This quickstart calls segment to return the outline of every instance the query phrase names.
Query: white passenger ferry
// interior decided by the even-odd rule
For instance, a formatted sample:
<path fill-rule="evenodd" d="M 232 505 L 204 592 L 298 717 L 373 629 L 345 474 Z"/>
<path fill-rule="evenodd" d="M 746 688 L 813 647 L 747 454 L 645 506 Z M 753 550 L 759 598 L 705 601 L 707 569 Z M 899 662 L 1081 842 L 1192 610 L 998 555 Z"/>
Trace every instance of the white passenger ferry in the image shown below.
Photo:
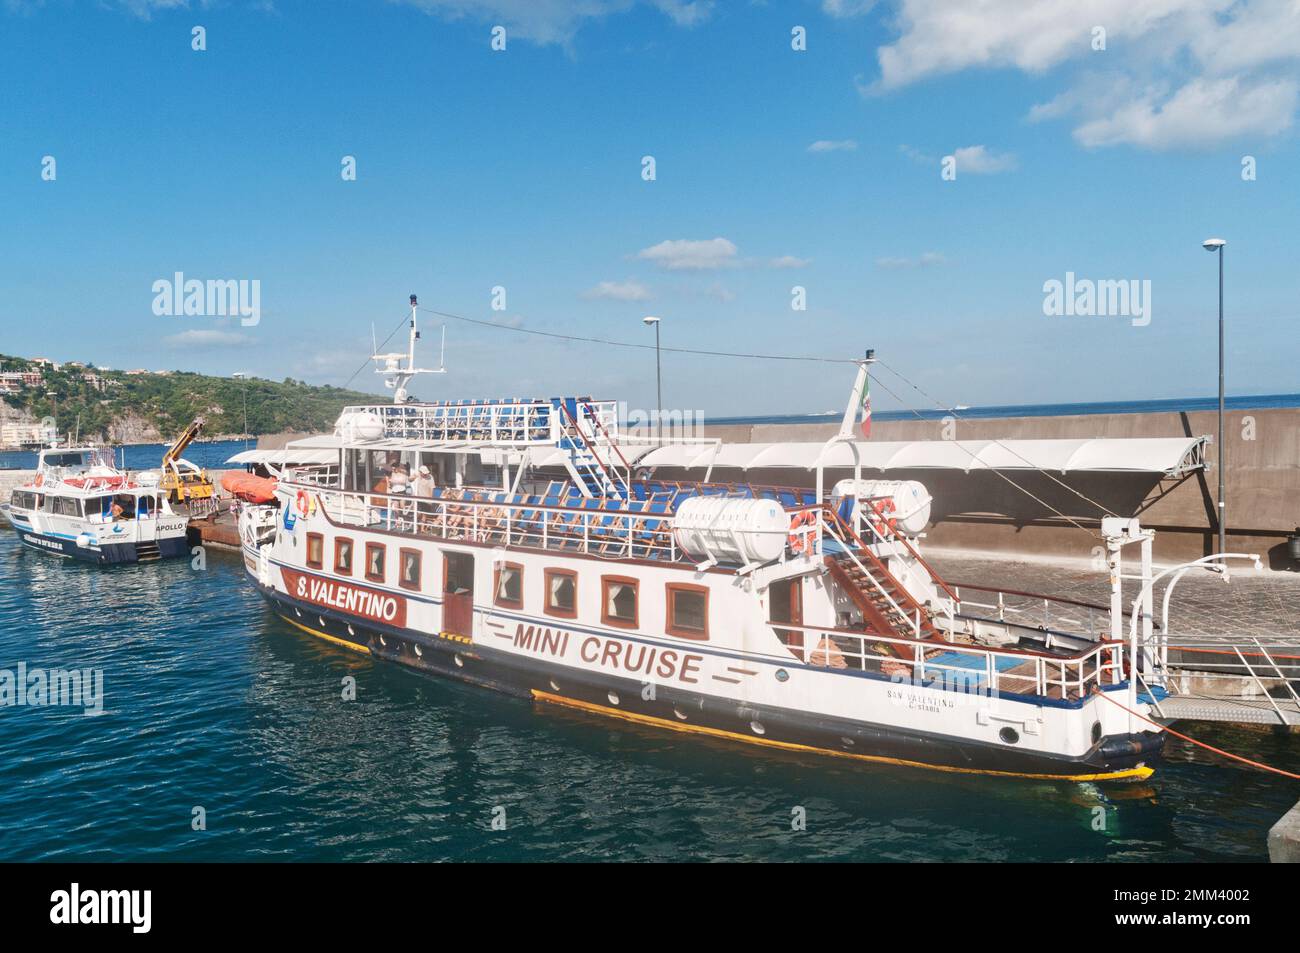
<path fill-rule="evenodd" d="M 53 447 L 40 450 L 37 472 L 31 482 L 14 488 L 4 511 L 23 545 L 44 553 L 103 564 L 126 563 L 187 555 L 187 517 L 173 511 L 158 483 L 157 474 L 132 475 L 116 467 L 111 449 L 96 447 Z"/>
<path fill-rule="evenodd" d="M 968 608 L 918 552 L 930 505 L 922 487 L 845 478 L 824 494 L 822 462 L 816 463 L 818 490 L 653 478 L 636 467 L 649 450 L 641 437 L 621 439 L 615 402 L 567 397 L 393 404 L 347 408 L 336 425 L 337 464 L 285 471 L 269 504 L 243 506 L 240 523 L 246 569 L 276 613 L 304 632 L 411 668 L 610 718 L 783 749 L 954 771 L 1073 780 L 1140 778 L 1150 775 L 1165 736 L 1143 718 L 1150 710 L 1130 676 L 1139 666 L 1136 644 L 1123 640 L 1123 610 L 1116 594 L 1110 628 L 1097 634 L 1007 623 Z M 1128 520 L 1106 526 L 1115 578 L 1120 548 L 1141 543 L 1148 566 L 1150 534 Z M 842 432 L 827 447 L 852 439 L 853 399 Z M 411 375 L 389 362 L 400 398 Z M 410 366 L 414 365 L 415 312 L 412 308 Z M 863 361 L 854 393 L 860 392 L 869 362 Z"/>

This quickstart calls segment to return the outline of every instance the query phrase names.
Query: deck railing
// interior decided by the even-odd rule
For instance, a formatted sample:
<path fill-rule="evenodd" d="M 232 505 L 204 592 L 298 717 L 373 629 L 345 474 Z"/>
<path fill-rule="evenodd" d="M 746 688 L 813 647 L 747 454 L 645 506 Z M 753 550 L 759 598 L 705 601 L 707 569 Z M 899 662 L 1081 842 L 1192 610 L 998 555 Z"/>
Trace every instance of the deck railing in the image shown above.
<path fill-rule="evenodd" d="M 372 415 L 382 421 L 383 433 L 374 439 L 404 439 L 430 443 L 483 442 L 518 444 L 554 444 L 566 428 L 565 409 L 571 411 L 587 434 L 599 429 L 609 435 L 618 435 L 618 410 L 616 401 L 595 401 L 580 399 L 561 399 L 558 406 L 550 400 L 485 401 L 457 403 L 417 404 L 387 404 L 347 407 L 341 420 L 347 420 L 349 415 Z"/>
<path fill-rule="evenodd" d="M 1075 702 L 1098 687 L 1122 683 L 1124 643 L 1110 640 L 1075 654 L 1055 655 L 961 643 L 888 637 L 846 629 L 802 625 L 768 620 L 796 659 L 814 667 L 877 672 L 919 687 L 936 683 L 972 694 L 987 695 L 1007 694 L 1036 695 Z"/>
<path fill-rule="evenodd" d="M 536 497 L 524 502 L 498 491 L 446 490 L 439 498 L 339 490 L 296 480 L 282 484 L 289 489 L 301 489 L 315 496 L 331 520 L 346 525 L 449 540 L 536 548 L 613 558 L 638 558 L 680 562 L 686 558 L 675 542 L 666 503 L 655 501 L 586 500 L 586 506 L 542 502 Z"/>

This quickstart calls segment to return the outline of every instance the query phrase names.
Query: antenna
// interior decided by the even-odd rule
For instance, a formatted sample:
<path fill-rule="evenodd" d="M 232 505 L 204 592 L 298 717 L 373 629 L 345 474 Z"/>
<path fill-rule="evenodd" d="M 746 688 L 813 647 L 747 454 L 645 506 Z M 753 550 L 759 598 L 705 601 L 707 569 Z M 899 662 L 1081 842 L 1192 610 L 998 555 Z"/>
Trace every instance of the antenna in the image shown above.
<path fill-rule="evenodd" d="M 445 373 L 445 365 L 435 369 L 424 369 L 415 367 L 415 346 L 420 337 L 418 326 L 418 300 L 415 294 L 409 296 L 410 306 L 410 314 L 408 348 L 407 352 L 397 352 L 382 354 L 372 353 L 372 357 L 379 365 L 375 372 L 385 376 L 385 386 L 394 390 L 394 404 L 402 404 L 409 400 L 407 385 L 418 374 Z M 443 335 L 445 358 L 445 325 Z"/>

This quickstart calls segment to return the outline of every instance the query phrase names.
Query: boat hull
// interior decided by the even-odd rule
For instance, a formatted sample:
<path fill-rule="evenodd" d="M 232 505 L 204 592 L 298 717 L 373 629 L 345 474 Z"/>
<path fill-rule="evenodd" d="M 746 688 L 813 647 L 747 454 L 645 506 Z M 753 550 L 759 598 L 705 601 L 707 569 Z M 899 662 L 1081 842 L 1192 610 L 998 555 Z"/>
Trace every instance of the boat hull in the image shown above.
<path fill-rule="evenodd" d="M 299 630 L 341 646 L 432 675 L 443 676 L 554 706 L 654 727 L 790 751 L 953 772 L 1072 781 L 1141 779 L 1149 776 L 1164 744 L 1162 732 L 1142 732 L 1104 737 L 1079 757 L 1059 756 L 765 705 L 760 706 L 669 686 L 658 686 L 648 699 L 641 681 L 554 663 L 474 643 L 467 637 L 444 632 L 437 635 L 386 626 L 295 598 L 258 582 L 257 589 L 280 617 Z"/>
<path fill-rule="evenodd" d="M 141 561 L 141 551 L 135 542 L 103 543 L 96 547 L 87 547 L 79 545 L 76 538 L 40 532 L 14 523 L 13 527 L 23 547 L 48 555 L 69 558 L 100 565 L 127 564 Z M 178 558 L 190 555 L 186 536 L 175 537 L 156 539 L 157 553 L 148 555 L 147 558 Z"/>

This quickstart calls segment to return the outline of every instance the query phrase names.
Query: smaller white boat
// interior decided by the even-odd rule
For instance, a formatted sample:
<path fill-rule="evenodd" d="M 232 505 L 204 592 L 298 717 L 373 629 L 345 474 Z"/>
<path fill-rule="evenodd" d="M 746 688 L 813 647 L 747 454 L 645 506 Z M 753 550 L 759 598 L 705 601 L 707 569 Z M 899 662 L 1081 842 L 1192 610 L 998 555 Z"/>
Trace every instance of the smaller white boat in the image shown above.
<path fill-rule="evenodd" d="M 41 450 L 36 474 L 31 482 L 14 488 L 9 502 L 0 507 L 25 546 L 44 553 L 103 564 L 135 562 L 188 555 L 187 517 L 172 510 L 155 470 L 133 476 L 115 466 L 111 449 L 96 447 L 52 447 Z"/>

